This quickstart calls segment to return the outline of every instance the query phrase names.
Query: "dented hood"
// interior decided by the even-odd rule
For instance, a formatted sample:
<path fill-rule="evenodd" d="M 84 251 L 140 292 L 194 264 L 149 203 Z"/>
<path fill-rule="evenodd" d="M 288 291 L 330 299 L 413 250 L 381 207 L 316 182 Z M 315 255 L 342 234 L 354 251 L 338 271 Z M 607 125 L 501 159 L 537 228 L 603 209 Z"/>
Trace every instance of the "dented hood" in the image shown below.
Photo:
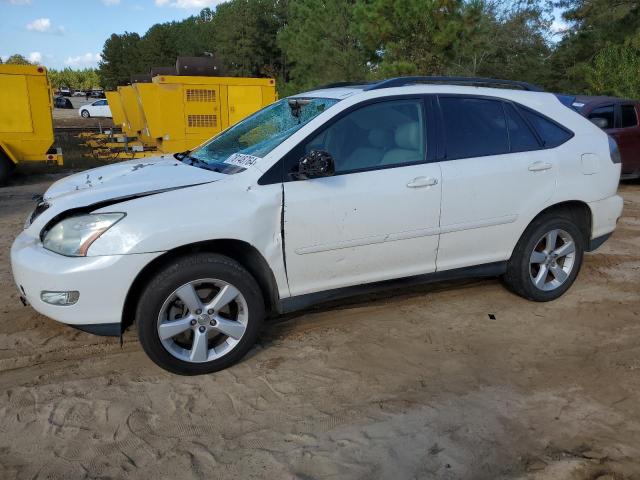
<path fill-rule="evenodd" d="M 108 200 L 207 183 L 216 181 L 224 177 L 223 174 L 187 165 L 170 157 L 163 156 L 123 162 L 105 166 L 69 176 L 54 183 L 44 194 L 44 200 L 48 202 L 70 204 L 74 207 L 84 206 Z"/>

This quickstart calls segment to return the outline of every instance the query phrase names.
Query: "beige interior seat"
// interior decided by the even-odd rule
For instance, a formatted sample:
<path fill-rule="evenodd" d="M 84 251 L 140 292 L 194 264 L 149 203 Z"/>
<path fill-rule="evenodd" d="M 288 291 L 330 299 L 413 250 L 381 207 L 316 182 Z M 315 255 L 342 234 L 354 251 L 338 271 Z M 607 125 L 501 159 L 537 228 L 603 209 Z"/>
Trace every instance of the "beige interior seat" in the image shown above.
<path fill-rule="evenodd" d="M 419 122 L 411 122 L 398 127 L 395 132 L 395 140 L 396 148 L 389 151 L 382 157 L 381 165 L 388 165 L 419 161 L 424 158 L 423 149 L 422 134 Z"/>
<path fill-rule="evenodd" d="M 388 130 L 373 128 L 368 135 L 368 146 L 357 147 L 340 166 L 341 170 L 352 170 L 370 167 L 379 165 L 386 151 L 394 144 L 392 133 Z"/>

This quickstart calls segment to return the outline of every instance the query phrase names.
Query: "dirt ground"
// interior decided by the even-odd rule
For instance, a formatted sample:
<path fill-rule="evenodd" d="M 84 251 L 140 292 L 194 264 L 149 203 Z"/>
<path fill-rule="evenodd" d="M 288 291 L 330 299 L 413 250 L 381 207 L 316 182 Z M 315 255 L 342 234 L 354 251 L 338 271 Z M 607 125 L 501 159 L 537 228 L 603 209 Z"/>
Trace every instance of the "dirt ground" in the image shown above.
<path fill-rule="evenodd" d="M 177 377 L 160 370 L 145 357 L 133 331 L 126 332 L 122 349 L 117 340 L 87 335 L 51 321 L 20 305 L 10 274 L 9 247 L 32 206 L 31 194 L 43 192 L 52 178 L 41 178 L 38 182 L 0 188 L 0 479 L 150 478 L 391 479 L 601 479 L 640 479 L 640 183 L 621 185 L 626 210 L 615 234 L 598 252 L 588 254 L 576 284 L 559 300 L 546 304 L 530 303 L 506 291 L 498 280 L 468 281 L 434 285 L 357 300 L 270 322 L 259 342 L 243 362 L 221 373 L 193 378 Z"/>

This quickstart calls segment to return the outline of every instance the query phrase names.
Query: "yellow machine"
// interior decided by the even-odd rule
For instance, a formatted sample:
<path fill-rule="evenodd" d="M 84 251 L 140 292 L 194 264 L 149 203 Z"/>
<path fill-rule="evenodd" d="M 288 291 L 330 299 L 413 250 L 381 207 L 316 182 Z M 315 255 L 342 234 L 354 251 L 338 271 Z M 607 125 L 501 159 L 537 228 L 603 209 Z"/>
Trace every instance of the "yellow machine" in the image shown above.
<path fill-rule="evenodd" d="M 138 94 L 133 85 L 119 86 L 117 91 L 110 91 L 105 93 L 110 107 L 115 127 L 119 127 L 123 133 L 114 133 L 111 129 L 98 133 L 81 133 L 78 137 L 86 140 L 84 145 L 91 148 L 91 153 L 85 156 L 108 161 L 141 158 L 157 154 L 157 148 L 155 140 L 149 138 L 144 132 L 144 119 L 141 105 L 139 101 Z"/>
<path fill-rule="evenodd" d="M 128 137 L 134 138 L 139 136 L 144 126 L 141 108 L 138 99 L 137 94 L 132 85 L 125 86 L 119 86 L 118 91 L 123 109 L 125 120 L 123 131 Z"/>
<path fill-rule="evenodd" d="M 237 78 L 229 77 L 161 75 L 153 77 L 152 83 L 134 83 L 142 109 L 142 119 L 144 123 L 140 138 L 145 144 L 155 141 L 158 149 L 164 153 L 173 153 L 192 149 L 235 123 L 276 100 L 275 80 L 266 78 Z"/>
<path fill-rule="evenodd" d="M 0 65 L 0 182 L 6 178 L 11 167 L 23 161 L 43 161 L 62 165 L 63 159 L 61 152 L 51 148 L 54 141 L 52 114 L 52 97 L 50 85 L 45 68 L 38 66 Z"/>
<path fill-rule="evenodd" d="M 104 133 L 87 135 L 86 145 L 92 148 L 91 156 L 107 160 L 138 158 L 164 153 L 174 153 L 192 149 L 242 119 L 276 100 L 275 80 L 271 79 L 176 75 L 156 75 L 151 82 L 137 81 L 131 85 L 118 87 L 117 92 L 106 92 L 111 109 L 115 126 L 121 127 L 123 134 Z"/>
<path fill-rule="evenodd" d="M 109 91 L 104 93 L 105 95 L 111 112 L 114 125 L 124 129 L 124 125 L 126 124 L 126 118 L 119 92 L 115 91 Z"/>

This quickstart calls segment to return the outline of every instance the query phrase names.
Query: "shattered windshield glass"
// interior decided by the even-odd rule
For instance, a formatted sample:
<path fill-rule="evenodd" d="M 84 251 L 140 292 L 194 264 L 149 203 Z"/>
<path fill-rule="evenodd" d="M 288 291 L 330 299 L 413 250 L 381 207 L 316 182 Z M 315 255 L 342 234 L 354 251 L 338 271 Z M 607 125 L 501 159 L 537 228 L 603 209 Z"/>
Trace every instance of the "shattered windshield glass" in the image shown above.
<path fill-rule="evenodd" d="M 287 98 L 279 101 L 261 110 L 232 127 L 194 151 L 176 155 L 177 158 L 191 165 L 229 174 L 245 170 L 243 166 L 264 156 L 270 152 L 304 125 L 331 106 L 338 102 L 338 99 L 316 98 Z"/>

